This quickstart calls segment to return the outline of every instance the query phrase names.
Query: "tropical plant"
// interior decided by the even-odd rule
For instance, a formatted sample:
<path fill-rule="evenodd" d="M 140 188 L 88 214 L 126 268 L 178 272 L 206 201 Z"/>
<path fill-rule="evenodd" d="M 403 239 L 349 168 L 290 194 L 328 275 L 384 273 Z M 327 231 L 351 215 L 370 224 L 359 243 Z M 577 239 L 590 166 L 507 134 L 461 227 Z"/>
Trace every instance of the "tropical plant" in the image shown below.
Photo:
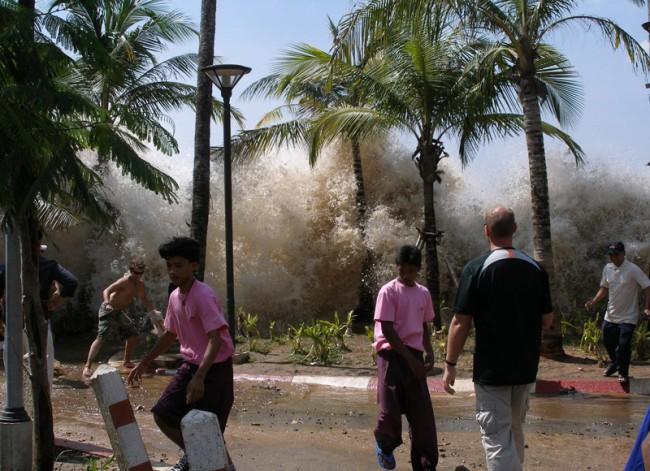
<path fill-rule="evenodd" d="M 287 339 L 290 345 L 291 349 L 291 354 L 296 355 L 305 354 L 306 352 L 302 342 L 305 328 L 305 324 L 302 323 L 298 326 L 289 325 L 287 333 Z"/>
<path fill-rule="evenodd" d="M 609 43 L 613 49 L 624 48 L 633 68 L 647 74 L 650 69 L 650 56 L 632 36 L 610 19 L 573 12 L 585 2 L 578 0 L 475 0 L 470 2 L 455 0 L 455 4 L 464 15 L 464 25 L 468 33 L 486 40 L 486 46 L 473 65 L 484 78 L 484 87 L 501 88 L 503 97 L 511 102 L 519 101 L 524 117 L 524 129 L 528 151 L 533 219 L 535 258 L 542 263 L 552 279 L 555 272 L 551 236 L 551 221 L 546 162 L 543 133 L 542 112 L 548 112 L 564 127 L 569 125 L 579 116 L 581 109 L 581 85 L 578 75 L 566 57 L 548 41 L 553 34 L 574 27 L 580 27 L 587 31 L 599 32 Z M 562 354 L 562 341 L 559 326 L 559 316 L 556 316 L 555 330 L 545 338 L 544 351 L 551 354 Z M 580 153 L 574 153 L 577 164 L 582 161 Z M 633 0 L 636 5 L 644 4 L 639 0 Z"/>
<path fill-rule="evenodd" d="M 199 244 L 199 263 L 198 278 L 202 281 L 204 277 L 210 205 L 210 115 L 212 111 L 212 106 L 209 99 L 212 94 L 212 84 L 209 78 L 203 73 L 199 73 L 197 79 L 194 163 L 192 196 L 191 235 Z M 199 69 L 212 65 L 214 54 L 214 48 L 216 17 L 216 0 L 201 0 L 201 13 L 198 58 Z"/>
<path fill-rule="evenodd" d="M 307 148 L 309 162 L 313 167 L 320 156 L 325 145 L 334 139 L 325 140 L 315 131 L 314 124 L 322 113 L 345 106 L 358 106 L 369 103 L 364 102 L 364 94 L 347 70 L 351 68 L 362 70 L 371 64 L 371 54 L 367 51 L 364 43 L 360 42 L 353 48 L 347 48 L 335 58 L 325 51 L 305 43 L 294 45 L 278 58 L 272 74 L 257 81 L 245 90 L 242 96 L 249 99 L 260 97 L 284 99 L 285 103 L 268 112 L 259 122 L 256 129 L 243 131 L 237 136 L 236 143 L 237 153 L 245 157 L 259 156 L 279 146 L 302 146 Z M 361 149 L 362 142 L 357 137 L 341 132 L 336 139 L 351 149 L 352 165 L 356 189 L 357 224 L 365 246 L 368 205 L 366 198 Z M 356 315 L 358 319 L 367 321 L 372 319 L 373 305 L 373 295 L 376 283 L 373 268 L 373 253 L 366 248 L 366 256 L 363 262 Z M 333 39 L 337 36 L 338 30 L 335 24 L 329 19 L 329 26 Z"/>
<path fill-rule="evenodd" d="M 640 322 L 638 326 L 635 330 L 632 342 L 632 359 L 640 361 L 647 360 L 650 356 L 650 330 L 648 322 Z"/>
<path fill-rule="evenodd" d="M 371 355 L 373 365 L 376 365 L 377 355 L 377 353 L 373 344 L 374 344 L 374 326 L 373 326 L 368 325 L 364 326 L 366 336 L 370 343 Z"/>
<path fill-rule="evenodd" d="M 83 217 L 100 224 L 110 224 L 115 219 L 102 195 L 101 177 L 79 157 L 82 150 L 108 151 L 110 155 L 123 155 L 124 145 L 130 138 L 117 126 L 106 126 L 105 112 L 71 78 L 79 73 L 74 62 L 52 40 L 64 38 L 63 30 L 69 24 L 55 15 L 36 11 L 33 0 L 8 1 L 2 0 L 0 4 L 0 135 L 3 145 L 0 155 L 0 175 L 3 190 L 0 195 L 0 210 L 2 214 L 2 227 L 16 233 L 20 240 L 23 313 L 30 346 L 30 377 L 32 388 L 35 449 L 34 469 L 51 470 L 54 459 L 52 413 L 45 364 L 46 323 L 40 300 L 37 275 L 39 217 L 54 223 Z M 139 159 L 127 162 L 118 159 L 123 171 L 138 183 L 170 200 L 175 198 L 173 181 Z"/>
<path fill-rule="evenodd" d="M 382 54 L 382 60 L 357 78 L 374 106 L 341 108 L 324 114 L 319 118 L 318 131 L 325 136 L 334 136 L 341 132 L 363 137 L 390 130 L 402 130 L 415 138 L 416 146 L 412 158 L 418 168 L 423 183 L 425 252 L 427 285 L 436 303 L 440 300 L 439 272 L 437 248 L 440 233 L 436 222 L 434 184 L 441 181 L 440 163 L 446 155 L 443 139 L 458 138 L 460 158 L 465 165 L 475 156 L 480 144 L 501 137 L 514 135 L 523 129 L 524 118 L 512 112 L 502 89 L 481 87 L 482 77 L 476 70 L 468 69 L 484 44 L 478 40 L 468 41 L 459 26 L 453 11 L 441 2 L 410 2 L 373 0 L 364 4 L 342 19 L 334 53 L 355 44 L 358 37 L 371 37 L 377 44 L 372 48 Z M 565 142 L 578 159 L 582 156 L 581 148 L 559 129 L 544 123 L 542 131 Z"/>

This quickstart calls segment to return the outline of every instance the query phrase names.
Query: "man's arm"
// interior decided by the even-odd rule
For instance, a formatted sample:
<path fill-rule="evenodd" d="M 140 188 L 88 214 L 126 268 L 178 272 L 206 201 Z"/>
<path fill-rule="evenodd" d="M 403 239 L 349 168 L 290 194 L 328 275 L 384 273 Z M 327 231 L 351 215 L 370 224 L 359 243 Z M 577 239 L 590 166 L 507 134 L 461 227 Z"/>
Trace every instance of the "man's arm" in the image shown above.
<path fill-rule="evenodd" d="M 644 313 L 646 316 L 650 316 L 650 287 L 648 287 L 644 289 L 645 299 L 644 309 Z"/>
<path fill-rule="evenodd" d="M 76 290 L 78 286 L 78 281 L 76 277 L 69 271 L 57 263 L 52 273 L 52 277 L 59 285 L 58 287 L 59 295 L 64 298 L 74 296 Z"/>
<path fill-rule="evenodd" d="M 177 338 L 175 334 L 166 330 L 162 337 L 159 338 L 157 342 L 149 353 L 129 374 L 128 379 L 128 384 L 132 385 L 135 382 L 140 380 L 142 373 L 146 371 L 150 364 L 155 359 L 161 354 L 167 351 L 175 342 Z"/>
<path fill-rule="evenodd" d="M 204 383 L 206 374 L 214 362 L 222 345 L 222 343 L 219 332 L 219 329 L 207 333 L 209 340 L 202 360 L 196 372 L 188 384 L 186 395 L 186 400 L 187 404 L 191 404 L 200 400 L 204 394 Z"/>
<path fill-rule="evenodd" d="M 400 355 L 405 360 L 416 377 L 423 378 L 426 376 L 426 371 L 423 364 L 419 362 L 417 358 L 412 354 L 404 344 L 394 329 L 394 323 L 389 321 L 380 321 L 382 332 L 392 349 Z"/>
<path fill-rule="evenodd" d="M 102 293 L 104 302 L 106 303 L 110 303 L 110 295 L 115 292 L 118 291 L 125 282 L 125 281 L 129 281 L 125 278 L 120 278 L 120 279 L 116 281 L 107 287 Z"/>
<path fill-rule="evenodd" d="M 595 304 L 596 304 L 606 297 L 608 294 L 608 288 L 603 286 L 601 286 L 596 294 L 593 299 L 590 300 L 585 303 L 585 307 L 587 310 L 591 310 Z"/>
<path fill-rule="evenodd" d="M 145 288 L 144 283 L 141 283 L 139 295 L 140 300 L 145 307 L 148 311 L 151 311 L 155 309 L 155 307 L 153 303 L 148 296 Z"/>
<path fill-rule="evenodd" d="M 447 345 L 447 353 L 445 361 L 445 370 L 443 376 L 443 384 L 446 391 L 450 394 L 456 393 L 452 386 L 454 385 L 456 376 L 456 364 L 471 329 L 473 321 L 473 316 L 456 313 L 453 318 L 450 327 Z"/>

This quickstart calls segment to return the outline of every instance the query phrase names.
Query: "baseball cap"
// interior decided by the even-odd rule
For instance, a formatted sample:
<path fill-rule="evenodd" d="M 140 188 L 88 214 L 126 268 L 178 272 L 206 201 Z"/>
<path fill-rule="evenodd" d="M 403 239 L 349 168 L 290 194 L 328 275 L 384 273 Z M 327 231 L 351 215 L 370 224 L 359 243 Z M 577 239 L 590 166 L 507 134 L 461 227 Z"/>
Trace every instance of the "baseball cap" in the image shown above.
<path fill-rule="evenodd" d="M 623 243 L 619 241 L 618 242 L 610 243 L 607 248 L 608 255 L 609 254 L 624 253 L 625 251 L 625 247 Z"/>

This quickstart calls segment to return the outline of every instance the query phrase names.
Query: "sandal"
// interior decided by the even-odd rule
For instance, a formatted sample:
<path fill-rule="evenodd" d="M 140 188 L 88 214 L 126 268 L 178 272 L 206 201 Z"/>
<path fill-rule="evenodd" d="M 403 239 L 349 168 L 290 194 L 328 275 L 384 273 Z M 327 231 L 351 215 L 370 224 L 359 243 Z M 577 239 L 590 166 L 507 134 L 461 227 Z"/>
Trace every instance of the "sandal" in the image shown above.
<path fill-rule="evenodd" d="M 381 469 L 391 470 L 395 469 L 396 465 L 396 461 L 393 454 L 385 454 L 381 449 L 377 443 L 375 450 L 376 454 L 377 462 Z"/>

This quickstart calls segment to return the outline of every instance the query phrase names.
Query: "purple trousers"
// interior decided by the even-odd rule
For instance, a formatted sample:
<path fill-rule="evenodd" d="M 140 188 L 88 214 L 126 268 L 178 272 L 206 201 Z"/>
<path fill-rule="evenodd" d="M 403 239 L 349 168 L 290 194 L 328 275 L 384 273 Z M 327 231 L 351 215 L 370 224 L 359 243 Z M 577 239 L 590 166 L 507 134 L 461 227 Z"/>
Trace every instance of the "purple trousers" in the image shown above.
<path fill-rule="evenodd" d="M 414 376 L 404 359 L 397 353 L 391 350 L 381 350 L 377 356 L 377 371 L 378 379 L 377 388 L 379 411 L 377 425 L 374 431 L 375 438 L 379 446 L 384 453 L 389 454 L 402 443 L 402 414 L 406 415 L 409 425 L 409 434 L 411 442 L 411 462 L 413 471 L 435 471 L 438 461 L 437 435 L 434 415 L 430 396 L 427 385 L 426 379 L 419 379 Z M 412 353 L 421 361 L 423 361 L 421 352 L 411 349 Z"/>

